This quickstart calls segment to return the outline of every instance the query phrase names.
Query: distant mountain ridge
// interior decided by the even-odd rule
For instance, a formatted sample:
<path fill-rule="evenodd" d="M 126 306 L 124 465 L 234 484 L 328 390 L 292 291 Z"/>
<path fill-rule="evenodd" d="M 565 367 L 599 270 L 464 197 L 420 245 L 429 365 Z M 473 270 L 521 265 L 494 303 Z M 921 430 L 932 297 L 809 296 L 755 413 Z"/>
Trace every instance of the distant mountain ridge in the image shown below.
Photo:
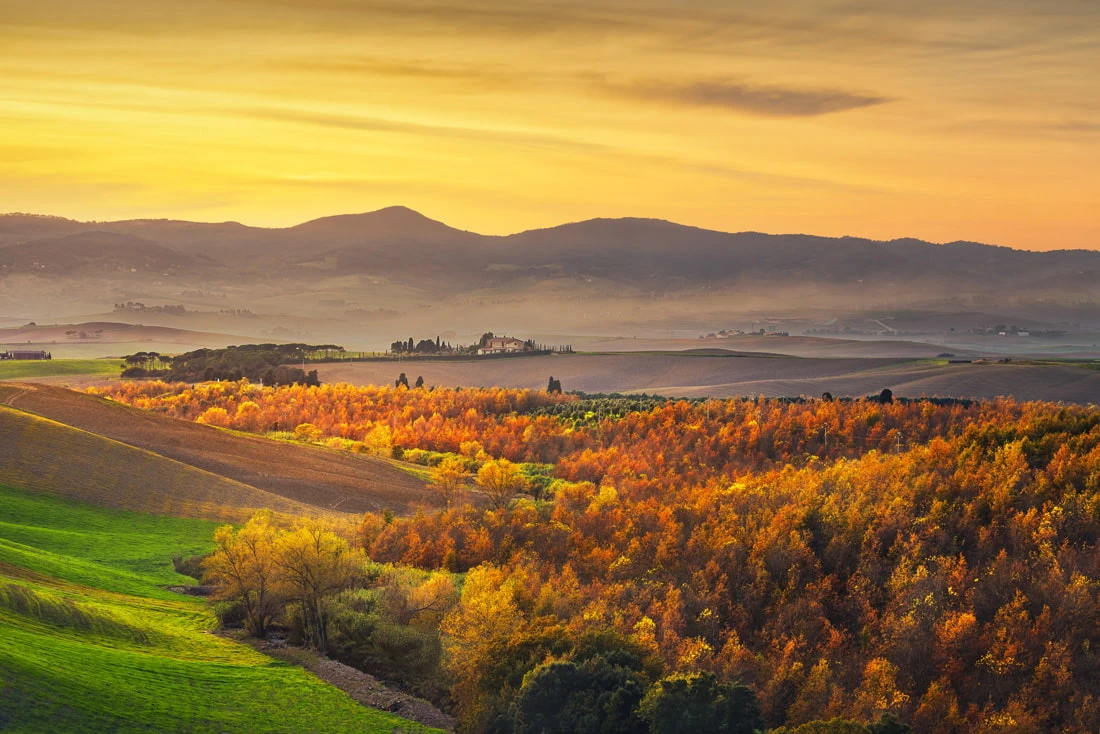
<path fill-rule="evenodd" d="M 1087 250 L 1027 251 L 962 241 L 939 245 L 909 238 L 881 241 L 852 237 L 831 238 L 801 234 L 725 233 L 654 219 L 595 219 L 503 236 L 489 236 L 456 229 L 400 205 L 366 213 L 329 216 L 286 228 L 251 227 L 236 222 L 210 223 L 147 219 L 86 223 L 68 219 L 33 215 L 0 215 L 0 274 L 24 271 L 34 263 L 40 274 L 126 270 L 217 277 L 219 269 L 274 278 L 366 274 L 417 287 L 456 293 L 518 281 L 610 282 L 641 291 L 775 283 L 825 288 L 933 289 L 938 292 L 989 292 L 1004 289 L 1043 292 L 1100 282 L 1100 252 Z"/>

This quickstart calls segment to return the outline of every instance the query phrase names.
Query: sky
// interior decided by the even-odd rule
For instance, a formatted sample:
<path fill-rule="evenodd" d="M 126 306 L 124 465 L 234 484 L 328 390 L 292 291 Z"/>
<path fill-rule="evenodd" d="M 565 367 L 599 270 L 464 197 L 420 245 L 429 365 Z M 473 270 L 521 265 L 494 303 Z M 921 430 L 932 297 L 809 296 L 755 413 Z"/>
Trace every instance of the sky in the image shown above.
<path fill-rule="evenodd" d="M 0 209 L 87 219 L 172 218 L 284 227 L 321 216 L 404 205 L 459 228 L 498 235 L 596 217 L 650 216 L 718 230 L 979 241 L 1030 249 L 1100 248 L 1100 3 L 1095 0 L 752 0 L 273 0 L 0 0 Z"/>

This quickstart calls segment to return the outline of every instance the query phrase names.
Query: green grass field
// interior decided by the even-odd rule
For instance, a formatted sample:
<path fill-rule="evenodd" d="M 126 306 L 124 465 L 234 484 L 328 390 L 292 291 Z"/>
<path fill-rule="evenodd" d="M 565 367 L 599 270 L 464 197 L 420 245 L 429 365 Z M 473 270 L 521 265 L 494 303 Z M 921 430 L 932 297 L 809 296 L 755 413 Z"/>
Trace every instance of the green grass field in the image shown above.
<path fill-rule="evenodd" d="M 214 523 L 101 508 L 0 486 L 0 730 L 7 732 L 355 732 L 431 731 L 390 714 L 365 708 L 296 666 L 273 660 L 249 647 L 212 635 L 215 619 L 204 601 L 166 591 L 162 586 L 194 582 L 174 572 L 170 557 L 205 552 L 210 546 Z"/>
<path fill-rule="evenodd" d="M 121 359 L 52 359 L 48 360 L 0 360 L 0 380 L 28 379 L 57 376 L 88 375 L 102 375 L 116 377 L 120 374 Z"/>

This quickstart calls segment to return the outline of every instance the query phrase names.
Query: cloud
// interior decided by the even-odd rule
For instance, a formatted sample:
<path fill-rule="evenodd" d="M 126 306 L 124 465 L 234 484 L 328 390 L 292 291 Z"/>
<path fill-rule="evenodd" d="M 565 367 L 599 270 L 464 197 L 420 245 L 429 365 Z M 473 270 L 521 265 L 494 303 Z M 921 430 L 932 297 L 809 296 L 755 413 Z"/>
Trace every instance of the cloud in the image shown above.
<path fill-rule="evenodd" d="M 668 81 L 648 81 L 628 85 L 610 84 L 603 85 L 610 91 L 643 100 L 694 106 L 715 107 L 750 115 L 774 117 L 810 117 L 874 106 L 893 101 L 888 97 L 856 93 L 824 88 L 800 88 L 766 85 L 756 85 L 726 80 L 716 79 L 692 81 L 684 83 Z"/>
<path fill-rule="evenodd" d="M 501 145 L 506 144 L 536 148 L 558 148 L 590 153 L 610 150 L 606 146 L 565 137 L 539 133 L 500 129 L 428 124 L 394 119 L 345 114 L 337 114 L 264 107 L 238 110 L 233 111 L 254 118 L 358 131 L 403 134 L 464 139 Z"/>
<path fill-rule="evenodd" d="M 511 65 L 503 63 L 463 64 L 414 59 L 388 58 L 377 56 L 336 56 L 324 58 L 304 57 L 286 57 L 270 61 L 269 65 L 286 70 L 313 72 L 328 74 L 370 75 L 407 80 L 419 80 L 444 82 L 449 84 L 460 83 L 466 87 L 486 90 L 511 89 L 522 87 L 531 82 L 531 75 L 521 73 Z"/>

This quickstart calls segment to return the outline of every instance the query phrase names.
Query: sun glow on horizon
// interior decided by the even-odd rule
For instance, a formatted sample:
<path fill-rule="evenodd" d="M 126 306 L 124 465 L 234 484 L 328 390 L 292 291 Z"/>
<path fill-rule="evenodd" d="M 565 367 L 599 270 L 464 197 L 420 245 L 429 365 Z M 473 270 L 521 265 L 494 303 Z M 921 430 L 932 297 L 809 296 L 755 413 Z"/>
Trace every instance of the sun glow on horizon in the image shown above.
<path fill-rule="evenodd" d="M 316 217 L 403 204 L 459 228 L 495 235 L 601 216 L 656 217 L 714 229 L 980 241 L 1033 249 L 1100 248 L 1100 213 L 1095 205 L 1100 154 L 1100 8 L 1074 0 L 1043 4 L 933 1 L 916 9 L 880 1 L 859 15 L 840 4 L 786 0 L 762 10 L 743 3 L 696 2 L 687 7 L 651 0 L 521 5 L 475 0 L 428 3 L 203 0 L 186 6 L 118 0 L 95 7 L 64 0 L 25 5 L 2 0 L 4 58 L 0 62 L 0 193 L 7 209 L 93 219 L 155 217 L 287 226 Z"/>

